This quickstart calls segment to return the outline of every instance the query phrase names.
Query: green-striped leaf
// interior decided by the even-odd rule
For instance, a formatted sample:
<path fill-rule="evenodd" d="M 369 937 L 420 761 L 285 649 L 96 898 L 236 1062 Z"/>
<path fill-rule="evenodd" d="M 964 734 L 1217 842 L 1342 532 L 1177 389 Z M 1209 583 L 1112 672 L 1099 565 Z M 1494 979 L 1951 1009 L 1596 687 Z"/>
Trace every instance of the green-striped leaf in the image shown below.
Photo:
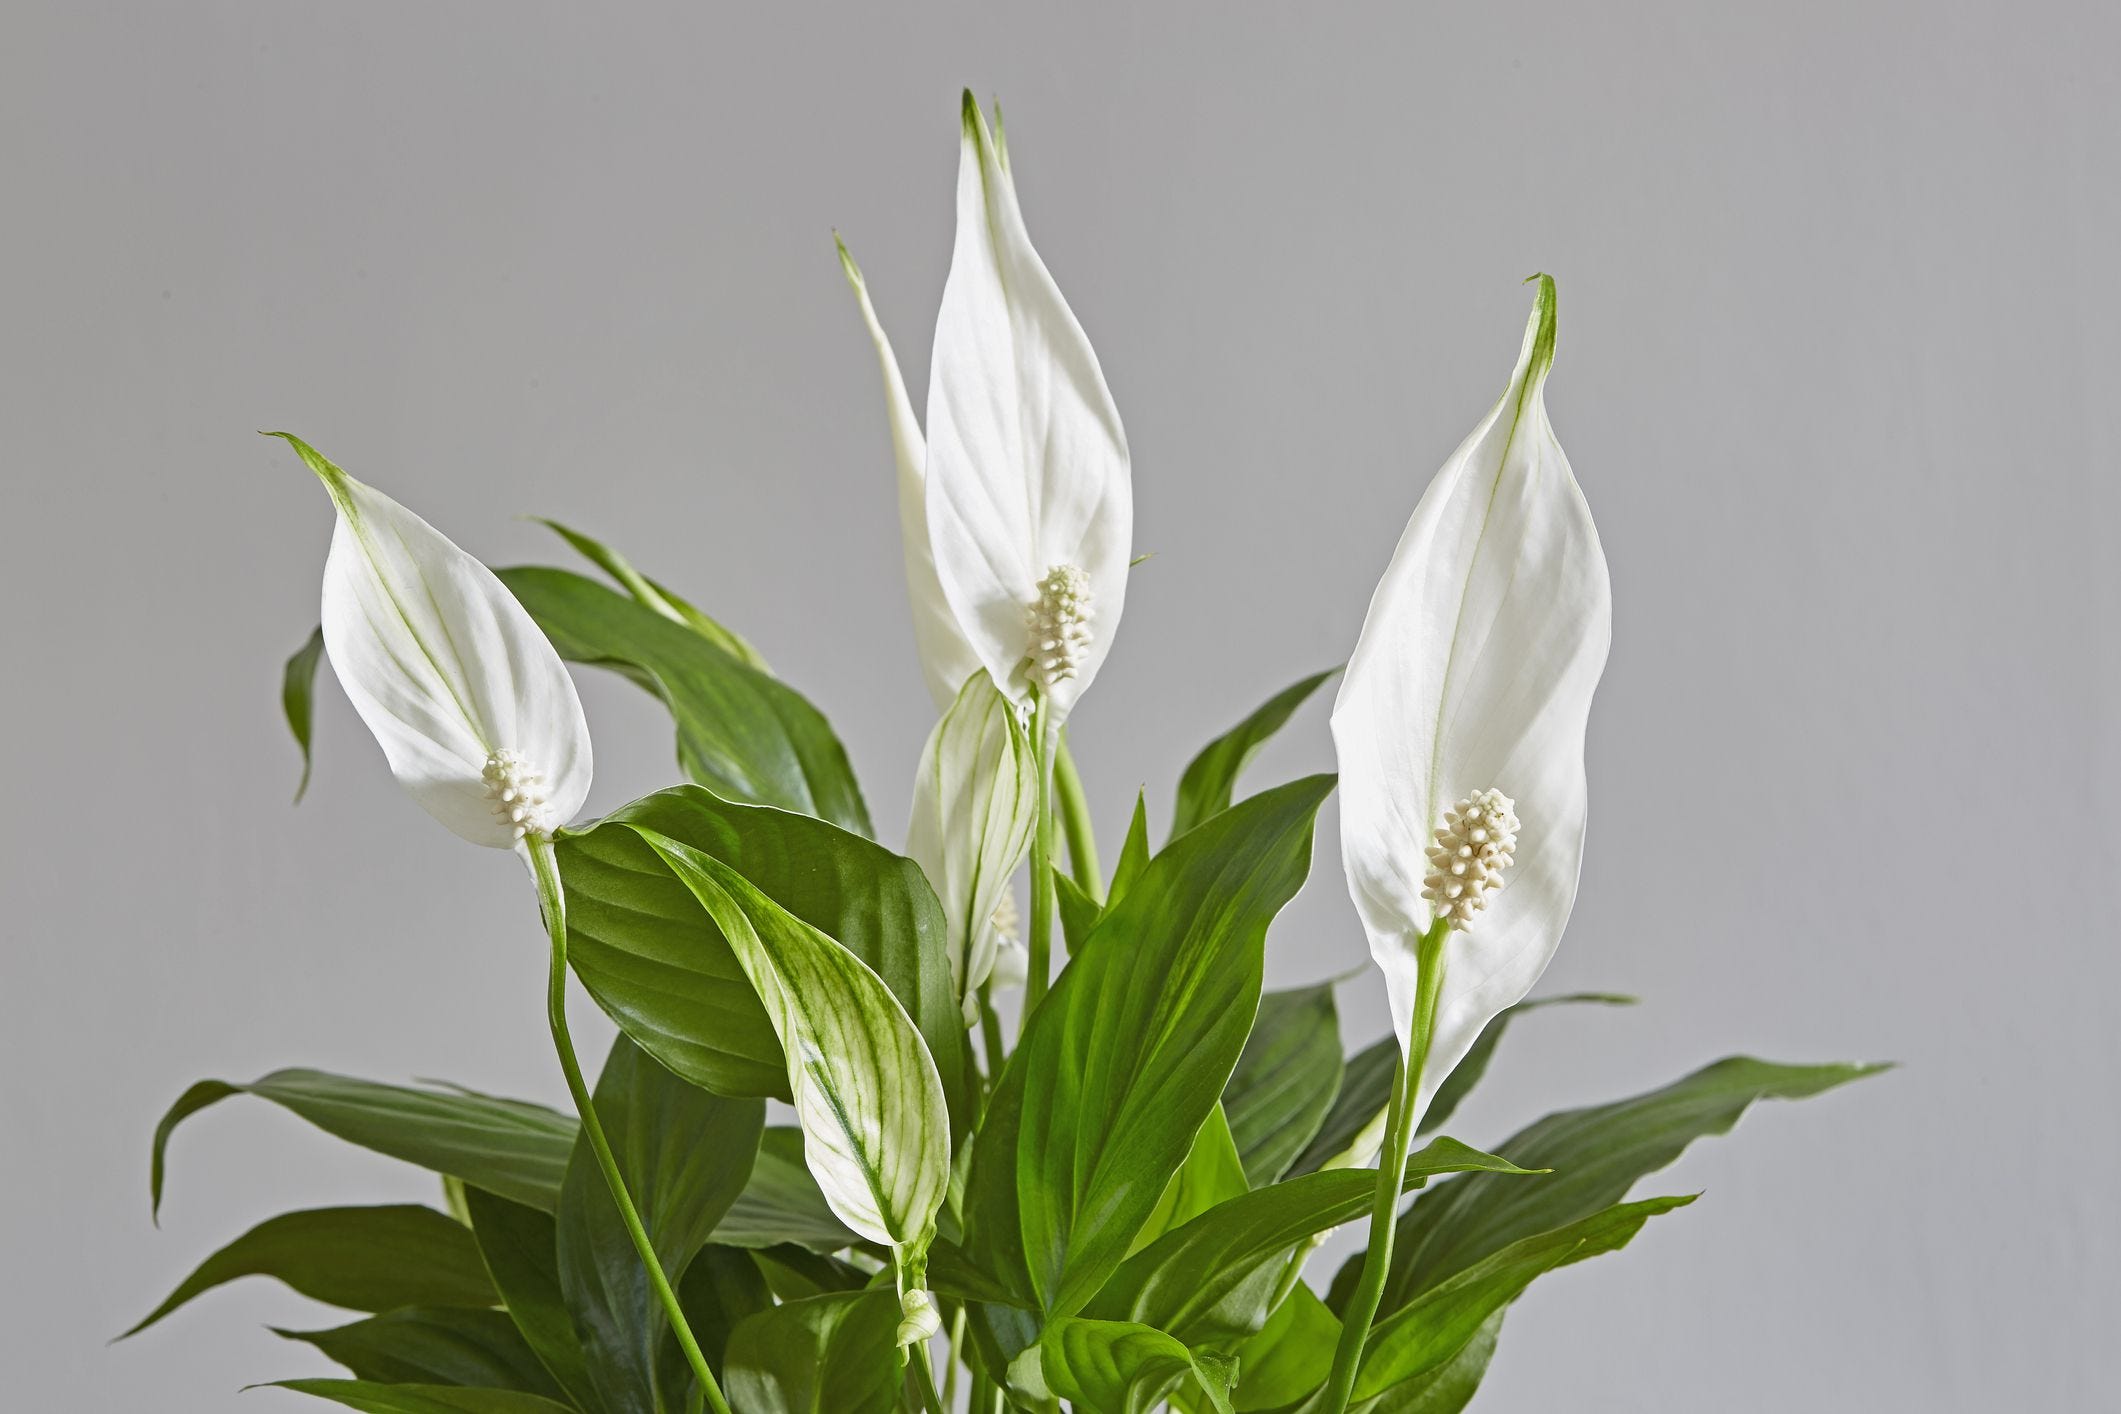
<path fill-rule="evenodd" d="M 310 1209 L 268 1219 L 207 1258 L 152 1313 L 124 1334 L 131 1335 L 146 1329 L 206 1291 L 248 1275 L 272 1276 L 306 1297 L 346 1309 L 375 1312 L 413 1305 L 480 1306 L 493 1304 L 497 1297 L 468 1231 L 441 1212 L 417 1205 Z"/>
<path fill-rule="evenodd" d="M 1259 1186 L 1279 1180 L 1320 1129 L 1340 1088 L 1343 1067 L 1336 1009 L 1330 984 L 1264 994 L 1251 1032 L 1223 1095 L 1223 1106 L 1250 1185 Z"/>
<path fill-rule="evenodd" d="M 789 1302 L 747 1318 L 737 1326 L 728 1343 L 726 1392 L 734 1409 L 746 1414 L 885 1414 L 897 1405 L 900 1379 L 895 1333 L 900 1316 L 899 1303 L 890 1289 L 825 1295 Z"/>
<path fill-rule="evenodd" d="M 248 1094 L 277 1104 L 335 1137 L 547 1211 L 554 1210 L 577 1127 L 576 1120 L 539 1105 L 456 1090 L 416 1089 L 360 1080 L 307 1069 L 285 1069 L 246 1085 L 206 1079 L 190 1087 L 164 1116 L 155 1133 L 151 1165 L 151 1200 L 158 1211 L 164 1182 L 166 1147 L 176 1126 L 191 1115 L 232 1095 Z"/>
<path fill-rule="evenodd" d="M 814 815 L 866 836 L 873 830 L 844 749 L 824 717 L 794 689 L 716 646 L 701 634 L 580 575 L 544 566 L 498 570 L 498 576 L 547 634 L 562 657 L 578 662 L 615 668 L 661 697 L 677 724 L 679 762 L 689 778 L 725 797 Z"/>
<path fill-rule="evenodd" d="M 1217 1414 L 1232 1414 L 1230 1387 L 1238 1372 L 1234 1361 L 1193 1350 L 1164 1332 L 1133 1323 L 1062 1317 L 1049 1324 L 1040 1340 L 1041 1376 L 1052 1393 L 1069 1400 L 1078 1408 L 1106 1414 L 1150 1414 L 1181 1381 L 1191 1377 Z"/>
<path fill-rule="evenodd" d="M 508 1315 L 500 1310 L 419 1306 L 402 1308 L 331 1329 L 307 1331 L 276 1330 L 282 1337 L 307 1343 L 350 1371 L 355 1379 L 390 1384 L 431 1384 L 518 1391 L 562 1401 L 565 1397 Z"/>
<path fill-rule="evenodd" d="M 879 976 L 843 946 L 778 906 L 729 866 L 672 838 L 637 826 L 644 838 L 712 916 L 759 994 L 788 1057 L 788 1081 L 805 1139 L 806 1161 L 832 1210 L 854 1231 L 876 1242 L 924 1250 L 947 1187 L 950 1161 L 950 1127 L 943 1086 L 919 1031 Z"/>
<path fill-rule="evenodd" d="M 615 1038 L 593 1100 L 625 1183 L 666 1276 L 677 1281 L 748 1179 L 765 1119 L 762 1100 L 719 1097 L 678 1079 L 622 1035 Z M 667 1319 L 587 1141 L 580 1142 L 567 1172 L 558 1215 L 557 1246 L 559 1283 L 583 1350 L 591 1384 L 607 1414 L 650 1414 L 682 1404 L 683 1386 L 662 1388 L 658 1351 Z"/>
<path fill-rule="evenodd" d="M 823 1253 L 834 1252 L 861 1241 L 833 1212 L 804 1161 L 804 1144 L 800 1129 L 773 1125 L 764 1131 L 749 1183 L 714 1230 L 715 1243 L 742 1248 L 768 1248 L 788 1244 Z"/>
<path fill-rule="evenodd" d="M 1278 693 L 1229 731 L 1214 740 L 1187 765 L 1179 784 L 1171 834 L 1174 838 L 1231 806 L 1236 779 L 1260 748 L 1284 725 L 1303 702 L 1340 670 L 1336 668 L 1309 676 Z"/>
<path fill-rule="evenodd" d="M 698 633 L 717 648 L 760 672 L 771 672 L 765 660 L 749 642 L 667 588 L 639 572 L 621 553 L 603 543 L 551 519 L 537 518 L 581 554 L 616 580 L 638 603 Z"/>
<path fill-rule="evenodd" d="M 268 1386 L 312 1395 L 367 1414 L 573 1414 L 571 1406 L 531 1394 L 507 1390 L 463 1388 L 444 1385 L 375 1383 L 357 1380 L 321 1379 L 297 1379 L 277 1382 Z"/>
<path fill-rule="evenodd" d="M 473 1237 L 507 1314 L 543 1366 L 573 1401 L 588 1410 L 596 1407 L 583 1350 L 560 1288 L 555 1217 L 477 1189 L 466 1189 L 464 1196 Z"/>

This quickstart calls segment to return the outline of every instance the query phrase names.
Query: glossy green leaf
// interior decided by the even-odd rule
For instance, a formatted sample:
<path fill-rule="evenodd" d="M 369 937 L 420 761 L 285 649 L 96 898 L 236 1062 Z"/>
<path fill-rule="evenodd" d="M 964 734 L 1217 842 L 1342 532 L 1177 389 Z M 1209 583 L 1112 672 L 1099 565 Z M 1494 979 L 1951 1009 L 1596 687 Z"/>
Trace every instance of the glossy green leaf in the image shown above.
<path fill-rule="evenodd" d="M 715 1243 L 742 1248 L 768 1248 L 787 1244 L 826 1254 L 855 1244 L 862 1239 L 836 1217 L 806 1165 L 801 1131 L 795 1127 L 771 1126 L 764 1131 L 749 1183 L 714 1230 Z"/>
<path fill-rule="evenodd" d="M 1218 1104 L 1197 1132 L 1184 1161 L 1171 1177 L 1157 1203 L 1128 1246 L 1129 1256 L 1166 1234 L 1224 1202 L 1248 1192 L 1250 1187 L 1226 1116 Z"/>
<path fill-rule="evenodd" d="M 331 1329 L 307 1331 L 276 1330 L 282 1337 L 306 1343 L 349 1370 L 356 1379 L 389 1384 L 430 1384 L 519 1391 L 562 1401 L 566 1398 L 507 1314 L 499 1310 L 421 1306 L 401 1308 Z"/>
<path fill-rule="evenodd" d="M 948 1185 L 951 1153 L 949 1117 L 942 1082 L 919 1031 L 880 977 L 848 949 L 780 907 L 727 865 L 670 837 L 635 826 L 715 920 L 759 994 L 787 1053 L 789 1085 L 805 1141 L 805 1160 L 835 1214 L 854 1231 L 876 1242 L 924 1250 Z"/>
<path fill-rule="evenodd" d="M 1291 1177 L 1333 1168 L 1373 1164 L 1382 1139 L 1383 1117 L 1401 1055 L 1394 1038 L 1388 1035 L 1346 1060 L 1336 1095 L 1316 1133 L 1286 1172 Z"/>
<path fill-rule="evenodd" d="M 1249 1184 L 1259 1186 L 1279 1180 L 1319 1131 L 1341 1086 L 1343 1066 L 1336 1008 L 1330 984 L 1264 993 L 1251 1033 L 1223 1095 L 1223 1105 Z"/>
<path fill-rule="evenodd" d="M 742 1321 L 729 1337 L 726 1390 L 733 1408 L 745 1414 L 887 1414 L 897 1403 L 900 1381 L 895 1333 L 900 1316 L 898 1301 L 889 1288 L 863 1292 L 818 1296 L 786 1303 Z"/>
<path fill-rule="evenodd" d="M 749 1178 L 764 1121 L 763 1101 L 718 1096 L 682 1081 L 621 1034 L 615 1041 L 595 1088 L 594 1103 L 625 1183 L 666 1276 L 678 1280 Z M 565 1179 L 556 1227 L 559 1284 L 583 1348 L 590 1382 L 607 1414 L 656 1414 L 663 1405 L 680 1405 L 683 1388 L 662 1389 L 658 1351 L 667 1319 L 587 1141 L 578 1144 Z"/>
<path fill-rule="evenodd" d="M 191 1115 L 232 1095 L 247 1094 L 277 1104 L 335 1137 L 547 1211 L 553 1211 L 577 1127 L 576 1120 L 539 1105 L 456 1090 L 416 1089 L 355 1079 L 307 1069 L 285 1069 L 246 1085 L 206 1079 L 190 1087 L 164 1116 L 155 1133 L 151 1164 L 151 1200 L 158 1211 L 163 1188 L 167 1144 L 176 1126 Z"/>
<path fill-rule="evenodd" d="M 464 1388 L 441 1385 L 376 1383 L 357 1380 L 321 1379 L 301 1379 L 276 1382 L 268 1386 L 312 1395 L 367 1414 L 572 1414 L 571 1407 L 536 1395 L 507 1390 Z"/>
<path fill-rule="evenodd" d="M 793 688 L 716 647 L 698 633 L 583 576 L 542 566 L 499 570 L 499 577 L 546 633 L 564 659 L 626 670 L 627 676 L 650 687 L 665 702 L 677 724 L 679 760 L 688 777 L 727 799 L 774 806 L 822 818 L 864 835 L 874 833 L 844 749 L 824 717 Z"/>
<path fill-rule="evenodd" d="M 1061 1317 L 1049 1324 L 1040 1341 L 1042 1379 L 1054 1394 L 1071 1401 L 1078 1408 L 1105 1414 L 1150 1414 L 1179 1382 L 1191 1377 L 1217 1414 L 1232 1414 L 1230 1390 L 1238 1368 L 1226 1358 L 1195 1351 L 1164 1332 L 1133 1323 Z"/>
<path fill-rule="evenodd" d="M 1225 1202 L 1128 1258 L 1084 1310 L 1089 1316 L 1154 1325 L 1195 1346 L 1241 1338 L 1259 1329 L 1269 1314 L 1269 1302 L 1291 1252 L 1309 1237 L 1359 1218 L 1369 1211 L 1378 1178 L 1374 1169 L 1338 1169 L 1290 1179 Z M 1527 1183 L 1545 1182 L 1505 1160 L 1442 1137 L 1409 1157 L 1406 1182 L 1410 1188 L 1440 1174 L 1485 1172 Z"/>
<path fill-rule="evenodd" d="M 760 672 L 771 672 L 765 660 L 749 642 L 664 586 L 640 573 L 622 554 L 606 544 L 551 519 L 536 518 L 586 558 L 610 575 L 641 605 L 693 630 L 719 649 Z"/>
<path fill-rule="evenodd" d="M 1353 1414 L 1460 1414 L 1476 1393 L 1492 1359 L 1507 1307 L 1490 1315 L 1458 1353 L 1426 1373 L 1389 1386 L 1376 1396 L 1353 1404 Z"/>
<path fill-rule="evenodd" d="M 1104 907 L 1109 908 L 1124 894 L 1141 875 L 1150 860 L 1146 815 L 1145 794 L 1138 791 L 1136 804 L 1116 862 Z"/>
<path fill-rule="evenodd" d="M 1636 999 L 1626 995 L 1603 993 L 1579 993 L 1530 999 L 1507 1008 L 1491 1019 L 1464 1057 L 1434 1093 L 1416 1133 L 1425 1134 L 1440 1129 L 1456 1111 L 1465 1097 L 1484 1075 L 1496 1048 L 1515 1015 L 1553 1005 L 1592 1004 L 1611 1006 L 1635 1005 Z"/>
<path fill-rule="evenodd" d="M 1498 1147 L 1501 1153 L 1528 1168 L 1552 1168 L 1553 1176 L 1533 1185 L 1510 1184 L 1475 1175 L 1438 1186 L 1415 1203 L 1400 1220 L 1384 1301 L 1387 1311 L 1516 1241 L 1590 1217 L 1624 1197 L 1636 1180 L 1673 1162 L 1696 1138 L 1728 1132 L 1755 1100 L 1805 1098 L 1876 1072 L 1880 1067 L 1836 1064 L 1795 1067 L 1735 1056 L 1710 1065 L 1665 1088 L 1616 1103 L 1548 1115 Z M 1335 1283 L 1337 1292 L 1354 1279 L 1347 1273 Z"/>
<path fill-rule="evenodd" d="M 693 1259 L 677 1289 L 688 1327 L 718 1377 L 726 1367 L 726 1348 L 736 1325 L 773 1305 L 773 1293 L 751 1252 L 731 1247 L 710 1244 Z M 684 1388 L 690 1369 L 675 1335 L 667 1332 L 662 1347 L 662 1388 Z"/>
<path fill-rule="evenodd" d="M 1309 865 L 1313 818 L 1333 782 L 1322 775 L 1266 792 L 1171 845 L 1106 912 L 1034 1016 L 997 1087 L 975 1148 L 966 1199 L 967 1249 L 979 1266 L 1032 1307 L 1054 1316 L 1077 1312 L 1122 1259 L 1218 1099 L 1240 1052 L 1257 1005 L 1265 931 L 1273 916 L 1301 885 Z"/>
<path fill-rule="evenodd" d="M 574 1402 L 586 1409 L 597 1408 L 583 1349 L 561 1291 L 557 1247 L 557 1222 L 552 1215 L 476 1189 L 467 1189 L 463 1195 L 475 1243 L 507 1314 L 542 1365 Z"/>
<path fill-rule="evenodd" d="M 310 1209 L 270 1218 L 207 1258 L 148 1316 L 124 1334 L 131 1335 L 148 1328 L 204 1292 L 247 1275 L 275 1277 L 303 1296 L 342 1308 L 374 1312 L 414 1305 L 483 1306 L 497 1299 L 469 1232 L 444 1214 L 417 1205 Z"/>
<path fill-rule="evenodd" d="M 1310 1287 L 1299 1280 L 1260 1330 L 1235 1347 L 1240 1377 L 1233 1402 L 1237 1414 L 1278 1410 L 1294 1404 L 1320 1387 L 1328 1375 L 1342 1325 Z"/>
<path fill-rule="evenodd" d="M 752 982 L 711 914 L 639 834 L 651 831 L 726 864 L 780 908 L 835 940 L 883 979 L 927 1041 L 956 1121 L 969 1124 L 972 1096 L 964 1023 L 954 993 L 941 908 L 917 864 L 859 836 L 807 816 L 726 801 L 697 786 L 660 791 L 622 807 L 586 831 L 562 835 L 556 847 L 567 890 L 570 960 L 589 991 L 635 1041 L 684 1078 L 722 1093 L 788 1098 L 786 1062 L 778 1036 Z"/>
<path fill-rule="evenodd" d="M 1309 676 L 1279 692 L 1232 729 L 1215 739 L 1188 764 L 1179 784 L 1171 834 L 1174 838 L 1230 806 L 1238 776 L 1261 748 L 1319 687 L 1340 671 L 1336 668 Z"/>
<path fill-rule="evenodd" d="M 1544 1272 L 1624 1247 L 1651 1217 L 1694 1202 L 1687 1194 L 1612 1206 L 1568 1225 L 1516 1241 L 1430 1287 L 1372 1328 L 1357 1370 L 1354 1394 L 1360 1400 L 1383 1393 L 1389 1387 L 1439 1370 L 1476 1338 L 1487 1323 Z"/>
<path fill-rule="evenodd" d="M 283 673 L 282 706 L 286 722 L 302 752 L 302 769 L 294 799 L 298 804 L 305 794 L 311 778 L 314 686 L 318 668 L 324 656 L 323 634 L 321 627 L 313 630 L 303 645 L 286 662 Z"/>
<path fill-rule="evenodd" d="M 753 1261 L 774 1296 L 785 1302 L 821 1295 L 859 1291 L 868 1287 L 872 1273 L 849 1262 L 794 1245 L 783 1245 L 772 1248 L 751 1250 Z"/>
<path fill-rule="evenodd" d="M 1064 946 L 1071 956 L 1078 951 L 1094 927 L 1103 907 L 1092 898 L 1063 871 L 1054 866 L 1053 875 Z"/>

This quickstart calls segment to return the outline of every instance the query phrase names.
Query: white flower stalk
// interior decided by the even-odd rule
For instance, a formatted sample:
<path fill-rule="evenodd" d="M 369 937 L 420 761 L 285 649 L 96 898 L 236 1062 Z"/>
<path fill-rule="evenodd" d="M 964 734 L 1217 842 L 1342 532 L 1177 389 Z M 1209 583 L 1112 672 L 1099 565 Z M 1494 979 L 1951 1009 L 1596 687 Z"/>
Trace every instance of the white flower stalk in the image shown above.
<path fill-rule="evenodd" d="M 935 332 L 927 410 L 926 502 L 929 538 L 939 585 L 976 656 L 1012 700 L 1028 708 L 1034 686 L 1047 705 L 1049 727 L 1057 729 L 1094 679 L 1113 641 L 1123 608 L 1132 537 L 1131 471 L 1123 428 L 1091 345 L 1033 246 L 1024 225 L 1005 146 L 967 92 L 963 106 L 956 242 Z"/>
<path fill-rule="evenodd" d="M 1029 849 L 1037 815 L 1037 780 L 1030 739 L 1016 712 L 983 669 L 971 669 L 949 711 L 940 719 L 923 752 L 907 834 L 907 853 L 922 867 L 943 904 L 953 981 L 970 1021 L 977 1022 L 977 992 L 995 964 L 998 937 L 997 916 L 1009 898 L 1010 880 Z"/>
<path fill-rule="evenodd" d="M 321 623 L 327 656 L 359 715 L 381 745 L 393 774 L 421 806 L 455 833 L 477 844 L 510 849 L 532 836 L 547 837 L 581 808 L 592 778 L 592 746 L 576 689 L 554 648 L 520 604 L 488 569 L 408 509 L 342 471 L 298 438 L 277 432 L 290 443 L 328 491 L 339 516 L 324 571 Z"/>
<path fill-rule="evenodd" d="M 1443 466 L 1416 508 L 1374 598 L 1337 699 L 1332 724 L 1341 773 L 1343 859 L 1353 897 L 1385 980 L 1401 1049 L 1410 1049 L 1420 970 L 1416 947 L 1441 918 L 1451 930 L 1436 949 L 1441 978 L 1411 1118 L 1415 1120 L 1492 1016 L 1525 997 L 1555 951 L 1574 902 L 1586 819 L 1584 742 L 1589 710 L 1610 641 L 1610 586 L 1596 527 L 1549 422 L 1543 396 L 1555 342 L 1555 292 L 1544 276 L 1516 367 L 1502 399 Z"/>

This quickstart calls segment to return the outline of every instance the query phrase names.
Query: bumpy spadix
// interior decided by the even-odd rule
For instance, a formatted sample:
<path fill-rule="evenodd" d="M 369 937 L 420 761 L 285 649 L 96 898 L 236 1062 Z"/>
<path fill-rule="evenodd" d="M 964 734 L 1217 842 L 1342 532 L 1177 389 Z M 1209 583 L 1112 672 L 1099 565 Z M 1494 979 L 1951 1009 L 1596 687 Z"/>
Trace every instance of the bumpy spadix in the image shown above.
<path fill-rule="evenodd" d="M 1441 919 L 1453 929 L 1438 953 L 1443 975 L 1415 1116 L 1495 1014 L 1523 998 L 1553 956 L 1574 902 L 1586 819 L 1584 742 L 1589 710 L 1610 641 L 1610 590 L 1605 562 L 1590 512 L 1549 423 L 1543 393 L 1555 348 L 1556 304 L 1552 281 L 1540 276 L 1538 298 L 1505 395 L 1445 464 L 1419 501 L 1377 590 L 1336 703 L 1332 725 L 1341 769 L 1343 862 L 1375 958 L 1384 973 L 1399 1041 L 1408 1046 L 1418 975 L 1415 943 Z"/>
<path fill-rule="evenodd" d="M 324 572 L 321 623 L 328 659 L 359 715 L 380 744 L 394 775 L 421 806 L 450 829 L 477 844 L 508 849 L 532 835 L 547 836 L 581 809 L 593 772 L 589 734 L 575 687 L 548 639 L 494 574 L 417 515 L 345 473 L 298 438 L 280 432 L 323 483 L 339 515 Z"/>

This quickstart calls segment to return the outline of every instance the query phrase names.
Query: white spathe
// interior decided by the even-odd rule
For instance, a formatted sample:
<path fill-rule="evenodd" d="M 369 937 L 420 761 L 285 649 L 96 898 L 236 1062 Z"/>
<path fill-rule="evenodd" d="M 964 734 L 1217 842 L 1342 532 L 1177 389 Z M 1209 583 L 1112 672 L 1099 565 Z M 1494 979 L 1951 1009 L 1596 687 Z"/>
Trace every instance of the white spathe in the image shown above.
<path fill-rule="evenodd" d="M 964 97 L 955 247 L 936 326 L 927 403 L 926 503 L 929 538 L 940 587 L 974 652 L 1008 697 L 1028 707 L 1033 687 L 1026 671 L 1043 580 L 1071 566 L 1082 574 L 1087 609 L 1067 672 L 1042 685 L 1054 726 L 1066 718 L 1108 654 L 1123 608 L 1132 537 L 1131 475 L 1125 434 L 1095 353 L 1027 235 L 998 122 L 992 134 L 969 91 Z"/>
<path fill-rule="evenodd" d="M 452 831 L 479 845 L 512 849 L 528 830 L 546 834 L 578 813 L 590 788 L 593 750 L 575 686 L 548 638 L 492 572 L 407 508 L 351 477 L 291 433 L 284 437 L 324 484 L 339 515 L 324 570 L 321 621 L 327 657 L 359 715 L 380 744 L 393 774 L 420 805 Z"/>
<path fill-rule="evenodd" d="M 1386 983 L 1398 1040 L 1407 1049 L 1418 974 L 1415 945 L 1436 917 L 1423 888 L 1437 834 L 1454 802 L 1493 789 L 1513 798 L 1520 823 L 1508 876 L 1484 909 L 1442 943 L 1443 977 L 1429 1051 L 1415 1102 L 1415 1119 L 1491 1018 L 1527 995 L 1557 948 L 1575 898 L 1586 820 L 1585 735 L 1591 700 L 1607 656 L 1611 629 L 1610 583 L 1594 522 L 1548 419 L 1542 391 L 1555 352 L 1555 290 L 1544 275 L 1514 373 L 1502 399 L 1442 467 L 1417 506 L 1377 590 L 1336 702 L 1331 724 L 1340 766 L 1343 860 L 1351 892 Z"/>
<path fill-rule="evenodd" d="M 1009 897 L 1010 879 L 1027 854 L 1037 818 L 1037 779 L 1029 738 L 1016 710 L 978 666 L 970 669 L 952 706 L 939 721 L 926 744 L 915 783 L 905 851 L 925 872 L 943 905 L 947 929 L 947 950 L 960 1004 L 969 1006 L 994 967 L 999 933 L 997 913 Z"/>

